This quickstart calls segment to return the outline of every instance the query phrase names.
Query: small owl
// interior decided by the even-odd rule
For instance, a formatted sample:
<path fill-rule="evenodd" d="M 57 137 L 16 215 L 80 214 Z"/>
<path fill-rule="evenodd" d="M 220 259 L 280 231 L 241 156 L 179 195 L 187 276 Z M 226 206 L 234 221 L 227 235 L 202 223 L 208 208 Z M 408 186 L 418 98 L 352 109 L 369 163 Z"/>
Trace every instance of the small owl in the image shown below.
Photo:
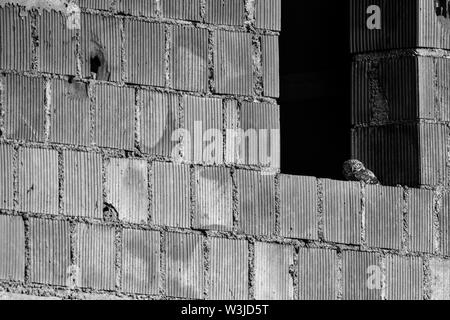
<path fill-rule="evenodd" d="M 357 160 L 349 160 L 344 163 L 343 168 L 343 173 L 345 178 L 349 181 L 361 181 L 367 184 L 375 184 L 373 185 L 379 184 L 379 181 L 373 172 L 365 168 L 364 164 Z"/>
<path fill-rule="evenodd" d="M 103 214 L 104 219 L 108 221 L 114 221 L 119 219 L 119 215 L 117 211 L 114 206 L 108 203 L 104 203 Z"/>

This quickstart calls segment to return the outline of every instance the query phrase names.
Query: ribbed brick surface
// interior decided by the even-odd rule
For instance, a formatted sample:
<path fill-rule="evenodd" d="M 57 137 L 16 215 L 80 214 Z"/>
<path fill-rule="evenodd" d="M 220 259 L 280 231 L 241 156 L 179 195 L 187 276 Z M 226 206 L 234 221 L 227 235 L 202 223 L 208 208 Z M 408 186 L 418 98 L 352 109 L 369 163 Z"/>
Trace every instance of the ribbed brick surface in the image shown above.
<path fill-rule="evenodd" d="M 239 224 L 239 230 L 244 233 L 255 235 L 272 235 L 275 231 L 275 182 L 273 176 L 265 176 L 260 173 L 242 170 L 238 170 L 235 174 L 239 195 L 239 210 L 240 215 Z"/>
<path fill-rule="evenodd" d="M 386 260 L 386 268 L 387 272 L 386 277 L 386 281 L 387 285 L 386 290 L 386 298 L 389 300 L 423 300 L 423 294 L 422 288 L 423 278 L 423 263 L 421 258 L 390 256 Z"/>
<path fill-rule="evenodd" d="M 10 6 L 0 7 L 0 68 L 10 70 L 26 71 L 31 69 L 32 61 L 31 19 L 28 14 L 24 17 L 20 15 L 20 10 L 18 7 Z"/>
<path fill-rule="evenodd" d="M 25 235 L 24 222 L 21 217 L 4 216 L 0 216 L 0 279 L 5 280 L 23 281 L 25 274 Z"/>
<path fill-rule="evenodd" d="M 281 215 L 280 219 L 281 223 L 281 234 L 286 237 L 292 238 L 309 239 L 318 239 L 317 205 L 318 201 L 317 196 L 317 182 L 315 178 L 305 177 L 299 177 L 283 175 L 280 177 Z"/>
<path fill-rule="evenodd" d="M 16 75 L 7 75 L 4 80 L 6 93 L 5 94 L 5 119 L 6 135 L 11 138 L 29 141 L 43 141 L 44 137 L 44 97 L 45 91 L 44 86 L 44 82 L 42 78 L 33 78 Z"/>
<path fill-rule="evenodd" d="M 185 128 L 189 134 L 184 143 L 184 150 L 185 156 L 189 162 L 211 164 L 221 164 L 223 161 L 223 108 L 221 99 L 209 98 L 208 99 L 197 97 L 185 96 L 183 100 L 184 106 L 184 114 Z"/>
<path fill-rule="evenodd" d="M 280 80 L 279 49 L 279 41 L 277 36 L 263 36 L 261 40 L 262 51 L 263 67 L 263 79 L 264 95 L 272 97 L 279 97 L 280 93 Z"/>
<path fill-rule="evenodd" d="M 162 13 L 163 17 L 176 19 L 180 19 L 198 21 L 201 19 L 201 0 L 161 0 Z"/>
<path fill-rule="evenodd" d="M 381 267 L 379 267 L 379 263 L 377 255 L 373 253 L 366 253 L 354 251 L 345 251 L 343 254 L 343 263 L 342 267 L 343 277 L 343 300 L 379 300 L 381 297 Z"/>
<path fill-rule="evenodd" d="M 210 299 L 215 300 L 244 300 L 248 299 L 248 243 L 245 241 L 222 239 L 216 238 L 211 240 L 211 264 L 210 269 L 211 279 L 210 283 L 211 289 Z"/>
<path fill-rule="evenodd" d="M 330 250 L 310 249 L 301 248 L 299 254 L 299 298 L 303 300 L 334 300 L 336 297 L 336 279 L 337 261 L 336 252 Z"/>
<path fill-rule="evenodd" d="M 115 235 L 114 228 L 101 225 L 96 225 L 78 224 L 77 229 L 79 257 L 79 262 L 81 286 L 101 290 L 113 290 L 115 287 L 115 248 L 114 244 L 115 240 Z"/>
<path fill-rule="evenodd" d="M 29 149 L 21 148 L 19 151 L 19 198 L 20 210 L 26 212 L 30 212 L 50 214 L 58 214 L 58 156 L 57 152 L 53 150 L 37 149 Z"/>
<path fill-rule="evenodd" d="M 159 233 L 146 231 L 125 229 L 122 234 L 122 287 L 125 292 L 145 294 L 157 294 L 159 289 L 160 273 L 160 238 Z"/>
<path fill-rule="evenodd" d="M 126 41 L 125 48 L 126 56 L 128 57 L 126 70 L 128 79 L 128 82 L 135 83 L 159 86 L 163 86 L 165 83 L 164 53 L 165 55 L 165 32 L 164 27 L 160 24 L 150 23 L 142 21 L 126 20 L 125 23 Z"/>
<path fill-rule="evenodd" d="M 402 236 L 403 206 L 403 189 L 399 188 L 394 188 L 375 186 L 367 186 L 366 191 L 366 224 L 367 242 L 369 246 L 381 248 L 396 249 L 400 249 Z"/>
<path fill-rule="evenodd" d="M 173 29 L 173 50 L 171 62 L 171 72 L 173 85 L 175 89 L 190 91 L 198 91 L 205 92 L 208 87 L 208 33 L 207 29 L 203 29 L 188 27 L 181 27 L 175 26 Z"/>
<path fill-rule="evenodd" d="M 203 279 L 204 275 L 203 271 L 202 254 L 202 237 L 199 235 L 189 234 L 167 233 L 166 269 L 167 293 L 169 296 L 176 297 L 194 299 L 200 299 L 203 295 Z"/>
<path fill-rule="evenodd" d="M 244 1 L 238 0 L 229 0 L 225 1 L 221 0 L 206 0 L 206 21 L 210 23 L 228 25 L 243 25 L 245 17 L 245 12 Z"/>
<path fill-rule="evenodd" d="M 148 172 L 147 161 L 122 159 L 110 159 L 106 169 L 106 178 L 107 202 L 115 207 L 118 212 L 120 220 L 128 222 L 145 224 L 148 222 L 149 214 Z"/>
<path fill-rule="evenodd" d="M 52 113 L 52 125 L 50 129 L 50 139 L 52 142 L 77 145 L 90 145 L 91 140 L 90 135 L 91 126 L 90 115 L 90 100 L 88 94 L 88 89 L 87 85 L 81 82 L 70 82 L 55 79 L 51 81 L 52 95 L 51 99 Z"/>
<path fill-rule="evenodd" d="M 415 252 L 422 252 L 433 253 L 433 214 L 435 205 L 433 192 L 429 190 L 415 190 L 410 190 L 409 211 L 409 248 Z"/>
<path fill-rule="evenodd" d="M 331 180 L 323 180 L 323 205 L 324 227 L 324 238 L 328 241 L 340 243 L 356 244 L 360 244 L 361 240 L 361 208 L 360 187 L 359 183 L 333 181 Z"/>
<path fill-rule="evenodd" d="M 232 197 L 232 184 L 231 171 L 226 168 L 212 168 L 200 168 L 196 173 L 196 214 L 194 222 L 195 227 L 228 231 L 232 230 L 233 226 Z"/>
<path fill-rule="evenodd" d="M 289 271 L 291 266 L 293 263 L 293 247 L 274 244 L 269 244 L 257 242 L 255 245 L 255 298 L 258 300 L 293 300 L 293 282 Z"/>
<path fill-rule="evenodd" d="M 64 214 L 70 216 L 76 216 L 96 218 L 102 218 L 103 205 L 102 196 L 101 155 L 79 152 L 66 151 L 63 153 L 64 163 Z"/>
<path fill-rule="evenodd" d="M 119 3 L 119 11 L 128 14 L 139 16 L 152 17 L 156 15 L 156 0 L 121 0 Z"/>
<path fill-rule="evenodd" d="M 255 0 L 255 16 L 256 26 L 259 28 L 275 30 L 281 30 L 281 0 Z"/>
<path fill-rule="evenodd" d="M 70 75 L 75 75 L 76 71 L 76 29 L 67 29 L 67 16 L 63 15 L 62 13 L 53 11 L 52 12 L 44 11 L 37 18 L 37 22 L 39 30 L 39 39 L 40 71 L 51 73 L 65 74 Z"/>
<path fill-rule="evenodd" d="M 0 184 L 2 187 L 0 190 L 0 209 L 13 209 L 13 164 L 14 148 L 11 146 L 3 144 L 0 144 Z"/>
<path fill-rule="evenodd" d="M 82 73 L 84 77 L 90 77 L 92 72 L 96 73 L 96 79 L 102 80 L 121 81 L 121 47 L 120 20 L 110 16 L 106 17 L 102 16 L 87 14 L 81 14 L 81 53 Z M 97 71 L 94 67 L 98 65 Z"/>
<path fill-rule="evenodd" d="M 153 208 L 152 215 L 154 223 L 161 225 L 186 228 L 190 227 L 190 171 L 188 166 L 182 165 L 176 165 L 167 163 L 155 162 L 152 167 L 153 187 Z"/>
<path fill-rule="evenodd" d="M 66 280 L 69 276 L 68 272 L 70 264 L 70 230 L 68 221 L 57 221 L 38 219 L 31 219 L 31 282 L 56 285 L 65 286 L 67 282 Z"/>
<path fill-rule="evenodd" d="M 226 31 L 216 31 L 216 50 L 215 69 L 216 91 L 219 93 L 230 94 L 251 95 L 253 92 L 253 79 L 252 75 L 253 71 L 252 50 L 252 35 L 244 33 L 234 33 Z"/>
<path fill-rule="evenodd" d="M 140 130 L 142 151 L 154 155 L 158 155 L 170 157 L 177 141 L 173 141 L 173 133 L 178 127 L 177 123 L 178 103 L 178 99 L 175 95 L 150 91 L 142 91 L 142 105 Z"/>

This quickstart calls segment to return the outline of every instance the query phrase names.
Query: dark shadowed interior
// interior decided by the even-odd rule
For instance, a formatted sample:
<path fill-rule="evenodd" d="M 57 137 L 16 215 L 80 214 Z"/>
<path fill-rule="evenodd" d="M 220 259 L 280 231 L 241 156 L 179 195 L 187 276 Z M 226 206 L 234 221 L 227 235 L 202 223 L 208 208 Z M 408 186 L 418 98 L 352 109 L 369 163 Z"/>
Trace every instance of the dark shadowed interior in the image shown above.
<path fill-rule="evenodd" d="M 282 1 L 283 22 L 280 40 L 281 80 L 281 161 L 283 173 L 331 178 L 342 180 L 342 163 L 350 157 L 350 90 L 351 59 L 349 51 L 349 11 L 347 1 Z"/>

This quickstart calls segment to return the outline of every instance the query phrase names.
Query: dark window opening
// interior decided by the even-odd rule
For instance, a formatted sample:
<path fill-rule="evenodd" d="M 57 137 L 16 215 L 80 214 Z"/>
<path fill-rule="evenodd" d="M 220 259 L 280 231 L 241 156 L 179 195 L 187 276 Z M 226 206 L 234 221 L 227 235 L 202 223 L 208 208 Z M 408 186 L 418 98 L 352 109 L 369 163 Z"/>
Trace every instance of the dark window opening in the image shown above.
<path fill-rule="evenodd" d="M 281 95 L 280 99 L 281 117 L 281 164 L 282 172 L 288 174 L 303 175 L 342 180 L 342 164 L 350 158 L 350 131 L 351 59 L 349 47 L 349 9 L 347 1 L 329 1 L 282 1 L 282 30 L 280 38 L 280 55 Z"/>

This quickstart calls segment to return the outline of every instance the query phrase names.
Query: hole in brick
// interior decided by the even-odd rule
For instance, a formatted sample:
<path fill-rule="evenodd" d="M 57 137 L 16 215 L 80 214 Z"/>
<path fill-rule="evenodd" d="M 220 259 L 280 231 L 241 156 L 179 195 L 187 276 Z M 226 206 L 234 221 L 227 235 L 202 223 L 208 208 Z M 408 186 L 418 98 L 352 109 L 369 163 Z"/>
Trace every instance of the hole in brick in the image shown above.
<path fill-rule="evenodd" d="M 101 50 L 97 50 L 91 54 L 90 61 L 90 69 L 91 73 L 95 74 L 97 80 L 101 80 L 108 81 L 110 78 L 110 73 L 108 64 L 104 54 Z"/>
<path fill-rule="evenodd" d="M 103 216 L 104 220 L 109 221 L 115 221 L 119 220 L 119 216 L 118 212 L 114 206 L 108 203 L 104 203 L 103 214 Z"/>
<path fill-rule="evenodd" d="M 450 1 L 448 0 L 435 0 L 435 10 L 436 14 L 438 17 L 438 21 L 445 27 L 450 29 Z"/>
<path fill-rule="evenodd" d="M 71 77 L 68 82 L 68 88 L 69 86 L 68 94 L 69 98 L 79 100 L 88 99 L 88 86 L 84 83 L 80 81 L 76 81 L 73 77 Z"/>

